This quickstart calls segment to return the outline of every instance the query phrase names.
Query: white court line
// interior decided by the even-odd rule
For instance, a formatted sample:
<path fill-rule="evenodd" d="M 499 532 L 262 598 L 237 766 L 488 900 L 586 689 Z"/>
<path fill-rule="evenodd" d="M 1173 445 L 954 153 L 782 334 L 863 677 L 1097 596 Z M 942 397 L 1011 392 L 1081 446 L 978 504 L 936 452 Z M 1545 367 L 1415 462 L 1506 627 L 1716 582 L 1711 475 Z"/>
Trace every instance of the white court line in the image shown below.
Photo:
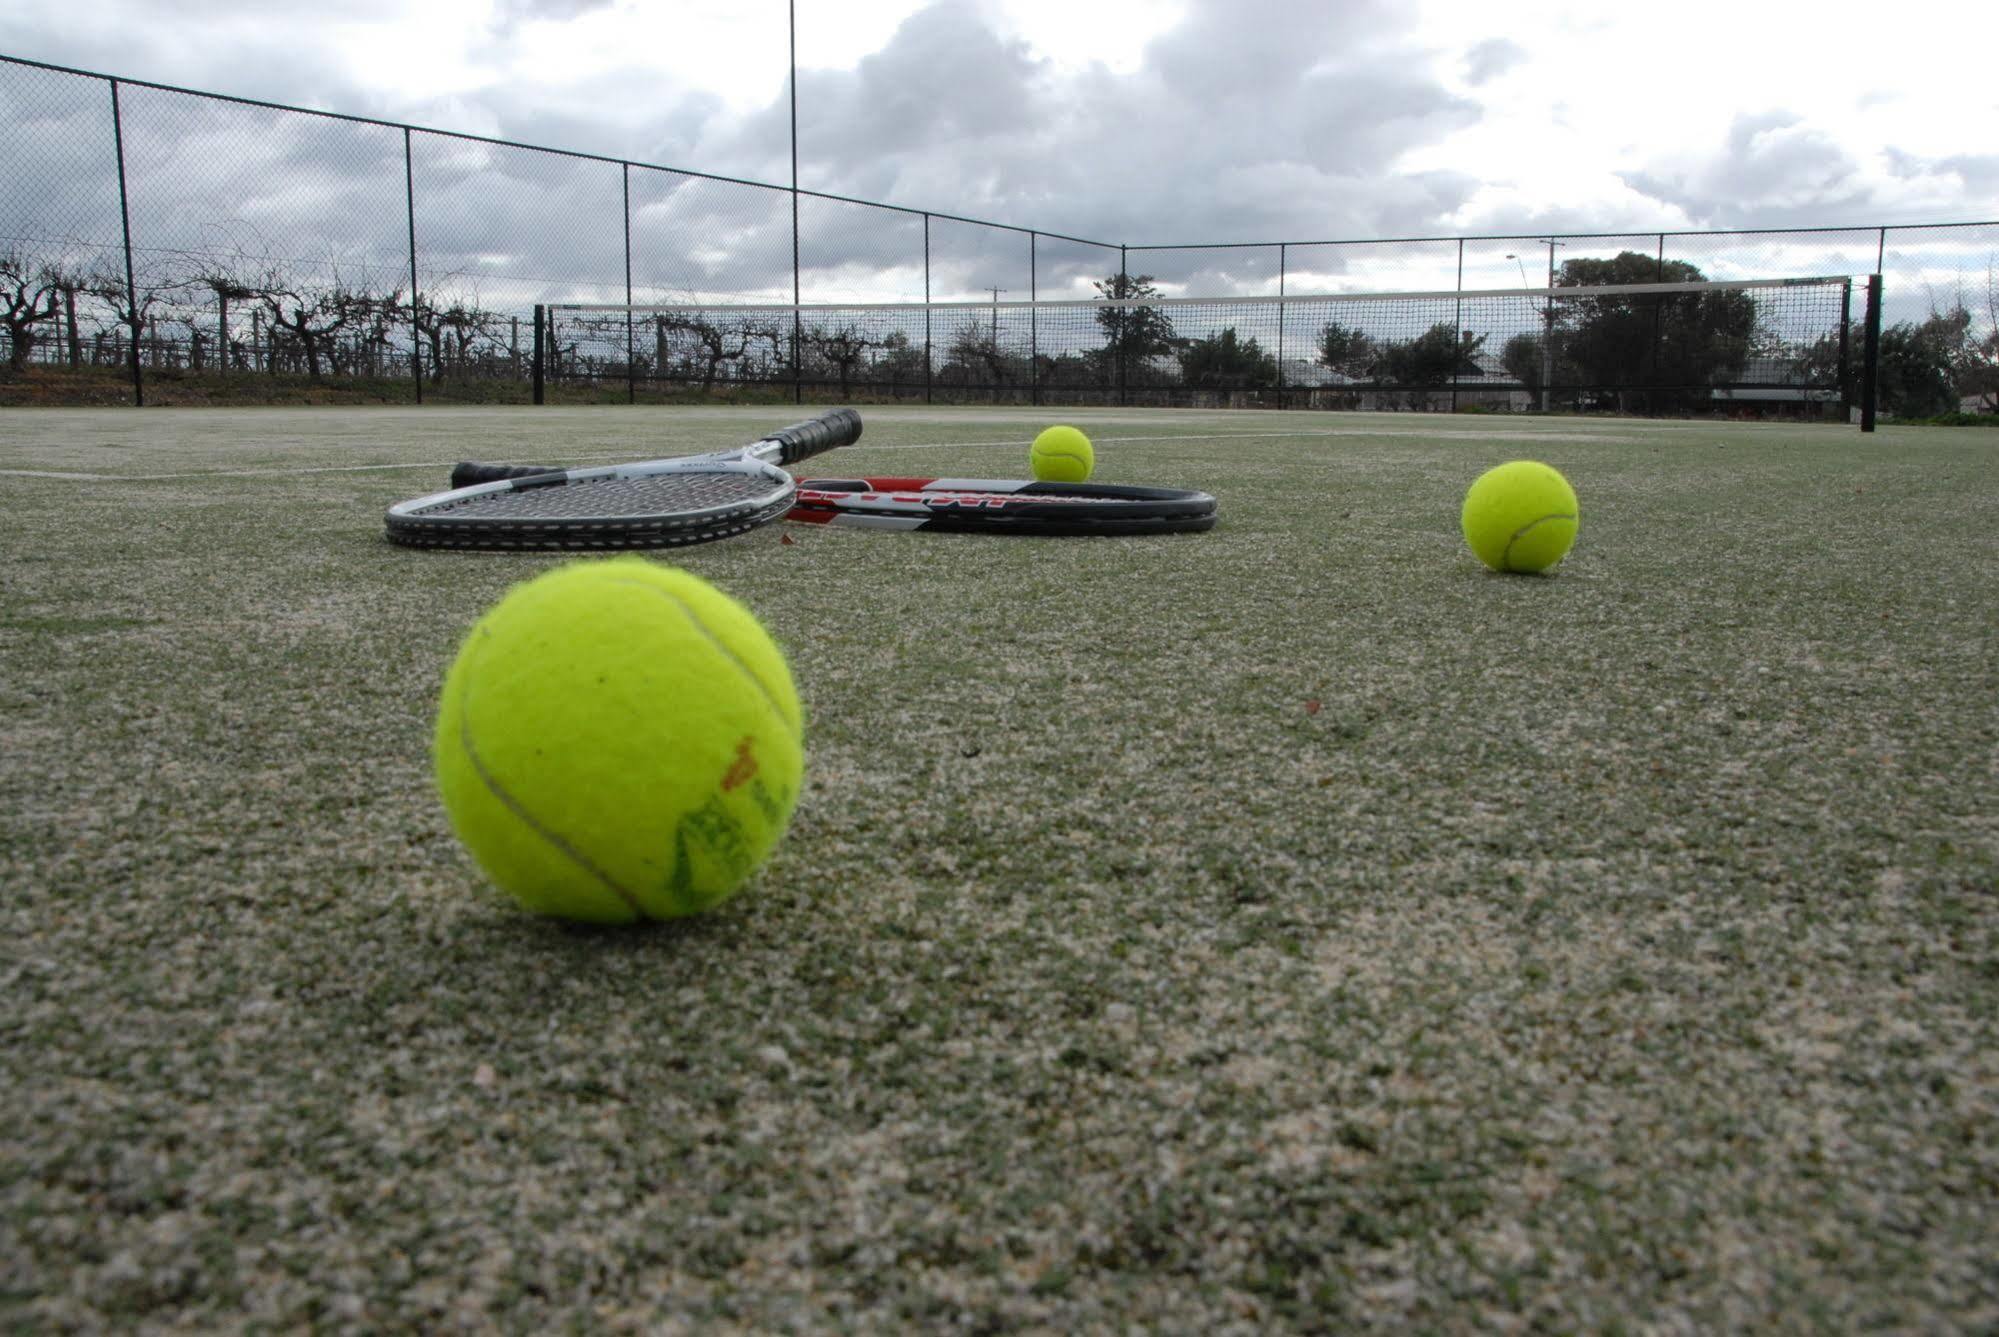
<path fill-rule="evenodd" d="M 0 477 L 19 477 L 101 482 L 177 481 L 190 479 L 270 476 L 281 477 L 311 474 L 371 472 L 389 470 L 417 469 L 449 471 L 455 463 L 422 462 L 418 463 L 384 463 L 349 466 L 319 466 L 299 468 L 188 472 L 184 473 L 129 475 L 0 468 Z"/>
<path fill-rule="evenodd" d="M 1325 438 L 1361 436 L 1411 436 L 1447 440 L 1623 443 L 1639 443 L 1641 437 L 1598 433 L 1535 433 L 1509 432 L 1501 434 L 1475 430 L 1440 431 L 1419 429 L 1392 431 L 1333 428 L 1264 432 L 1230 433 L 1185 433 L 1143 436 L 1098 436 L 1091 439 L 1098 445 L 1150 442 Z M 963 446 L 984 447 L 1015 447 L 1028 443 L 1018 439 L 1003 441 L 914 443 L 878 443 L 873 448 L 885 450 L 951 449 Z"/>
<path fill-rule="evenodd" d="M 22 477 L 99 482 L 171 481 L 210 478 L 252 477 L 282 477 L 315 474 L 360 473 L 397 470 L 437 470 L 448 473 L 455 462 L 383 463 L 343 466 L 326 466 L 132 475 L 0 468 L 0 477 Z M 878 444 L 879 449 L 942 449 L 960 447 L 1021 447 L 1029 444 L 1029 437 L 999 441 Z M 1097 438 L 1107 442 L 1232 439 L 1228 433 L 1205 436 L 1182 434 L 1176 436 Z M 595 456 L 570 456 L 571 466 L 594 461 L 622 462 L 635 458 L 627 454 L 603 454 Z M 1241 434 L 1246 435 L 1301 435 L 1296 433 Z"/>

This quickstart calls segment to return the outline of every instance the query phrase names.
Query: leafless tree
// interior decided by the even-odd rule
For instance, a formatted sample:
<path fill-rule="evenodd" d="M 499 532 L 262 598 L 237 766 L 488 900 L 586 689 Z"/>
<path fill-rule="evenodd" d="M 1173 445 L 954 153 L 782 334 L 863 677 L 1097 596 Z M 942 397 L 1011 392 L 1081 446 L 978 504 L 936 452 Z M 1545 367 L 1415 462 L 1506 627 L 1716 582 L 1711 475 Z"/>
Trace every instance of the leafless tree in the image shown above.
<path fill-rule="evenodd" d="M 455 298 L 447 305 L 426 298 L 418 300 L 412 321 L 420 339 L 429 351 L 430 373 L 433 380 L 442 381 L 449 375 L 465 373 L 471 361 L 474 347 L 481 340 L 489 337 L 500 315 L 482 308 L 475 300 Z"/>
<path fill-rule="evenodd" d="M 377 375 L 387 372 L 391 367 L 396 332 L 410 327 L 410 313 L 404 302 L 402 288 L 398 286 L 387 293 L 372 298 L 359 319 L 360 336 L 357 350 L 364 374 Z"/>
<path fill-rule="evenodd" d="M 85 281 L 87 293 L 110 309 L 114 323 L 123 328 L 133 350 L 141 349 L 146 333 L 154 324 L 156 311 L 169 300 L 178 284 L 150 270 L 136 271 L 129 286 L 126 273 L 114 260 L 104 259 L 89 271 Z"/>
<path fill-rule="evenodd" d="M 59 317 L 61 295 L 48 268 L 37 264 L 15 251 L 0 253 L 0 327 L 4 327 L 9 339 L 9 370 L 17 373 L 24 368 L 39 337 L 38 326 Z"/>
<path fill-rule="evenodd" d="M 200 268 L 189 281 L 191 286 L 207 289 L 214 299 L 216 307 L 216 331 L 219 369 L 226 372 L 230 366 L 230 353 L 233 343 L 230 331 L 230 307 L 232 302 L 247 302 L 259 296 L 257 289 L 238 279 L 231 267 L 211 263 Z M 191 369 L 200 370 L 200 365 L 191 365 Z"/>
<path fill-rule="evenodd" d="M 996 332 L 975 317 L 968 317 L 955 332 L 947 349 L 947 365 L 954 363 L 967 369 L 982 367 L 985 373 L 984 383 L 996 388 L 1006 384 L 1010 359 L 1000 344 Z"/>
<path fill-rule="evenodd" d="M 90 280 L 83 267 L 64 260 L 47 267 L 48 282 L 60 296 L 62 311 L 60 326 L 69 365 L 73 369 L 82 366 L 83 356 L 77 299 L 79 295 L 90 296 Z"/>
<path fill-rule="evenodd" d="M 311 380 L 321 380 L 339 334 L 367 314 L 370 298 L 343 285 L 336 276 L 327 287 L 310 287 L 272 268 L 254 286 L 258 303 L 270 322 L 273 343 L 280 338 L 297 343 Z M 278 360 L 273 356 L 270 364 L 275 371 Z"/>
<path fill-rule="evenodd" d="M 850 322 L 836 328 L 814 325 L 805 331 L 803 342 L 836 370 L 842 397 L 848 394 L 855 370 L 866 358 L 869 350 L 886 346 L 882 340 L 869 338 L 859 325 Z"/>
<path fill-rule="evenodd" d="M 653 315 L 657 368 L 661 376 L 669 374 L 669 336 L 680 335 L 693 347 L 692 365 L 698 367 L 702 391 L 711 389 L 725 363 L 740 362 L 753 347 L 766 347 L 774 361 L 782 344 L 783 334 L 775 320 L 745 318 L 726 323 L 692 312 L 666 312 Z"/>

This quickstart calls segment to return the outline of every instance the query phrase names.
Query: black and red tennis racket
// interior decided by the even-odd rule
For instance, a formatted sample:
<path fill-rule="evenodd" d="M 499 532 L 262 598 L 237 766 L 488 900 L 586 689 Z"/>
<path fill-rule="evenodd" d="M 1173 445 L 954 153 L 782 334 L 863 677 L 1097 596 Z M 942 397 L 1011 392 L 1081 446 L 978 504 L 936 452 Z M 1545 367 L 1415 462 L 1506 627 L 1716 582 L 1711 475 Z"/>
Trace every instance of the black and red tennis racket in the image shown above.
<path fill-rule="evenodd" d="M 853 479 L 808 479 L 800 481 L 786 518 L 795 522 L 881 529 L 1031 536 L 1122 536 L 1205 531 L 1217 521 L 1217 499 L 1204 492 L 1132 485 L 987 479 L 878 477 Z"/>

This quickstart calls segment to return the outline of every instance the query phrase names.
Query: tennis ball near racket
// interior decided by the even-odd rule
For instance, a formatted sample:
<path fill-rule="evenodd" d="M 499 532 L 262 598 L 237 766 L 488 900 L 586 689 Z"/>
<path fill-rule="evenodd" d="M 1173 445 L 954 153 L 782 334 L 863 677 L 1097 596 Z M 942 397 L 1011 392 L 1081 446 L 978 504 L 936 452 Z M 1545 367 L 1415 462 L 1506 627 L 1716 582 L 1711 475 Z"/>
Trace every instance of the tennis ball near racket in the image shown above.
<path fill-rule="evenodd" d="M 1475 480 L 1466 494 L 1461 515 L 1461 528 L 1471 549 L 1486 566 L 1500 572 L 1535 573 L 1555 565 L 1570 551 L 1578 533 L 1579 513 L 1575 492 L 1560 472 L 1543 463 L 1521 460 L 1498 465 Z"/>
<path fill-rule="evenodd" d="M 785 657 L 749 610 L 694 575 L 637 557 L 571 562 L 515 587 L 473 626 L 445 680 L 434 738 L 435 773 L 444 805 L 461 840 L 492 881 L 532 912 L 568 919 L 612 923 L 677 917 L 703 911 L 727 899 L 767 857 L 790 821 L 803 770 L 802 713 Z"/>
<path fill-rule="evenodd" d="M 1035 438 L 1029 453 L 1033 476 L 1038 481 L 1081 482 L 1090 479 L 1094 466 L 1094 452 L 1091 442 L 1083 432 L 1071 426 L 1060 425 L 1047 428 Z"/>

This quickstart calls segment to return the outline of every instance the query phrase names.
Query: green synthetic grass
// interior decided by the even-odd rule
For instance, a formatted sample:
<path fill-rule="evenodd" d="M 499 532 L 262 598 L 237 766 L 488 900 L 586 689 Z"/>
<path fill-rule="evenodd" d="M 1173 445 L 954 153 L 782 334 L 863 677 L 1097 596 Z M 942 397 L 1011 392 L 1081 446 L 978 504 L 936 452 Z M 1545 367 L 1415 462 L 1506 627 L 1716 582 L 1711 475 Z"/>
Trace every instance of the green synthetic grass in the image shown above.
<path fill-rule="evenodd" d="M 1999 597 L 1999 452 L 1981 431 L 1297 414 L 870 410 L 866 440 L 820 472 L 1018 475 L 1034 431 L 1059 417 L 1091 432 L 1102 479 L 1209 487 L 1224 505 L 1214 533 L 1133 540 L 1029 541 L 779 527 L 675 557 L 752 605 L 789 652 L 808 713 L 809 784 L 788 840 L 744 893 L 705 919 L 632 931 L 583 931 L 525 918 L 487 893 L 432 797 L 426 749 L 436 690 L 463 629 L 507 587 L 555 558 L 405 552 L 380 540 L 383 507 L 439 485 L 454 458 L 598 460 L 733 444 L 789 409 L 36 410 L 0 414 L 0 981 L 0 1318 L 15 1329 L 224 1327 L 1043 1331 L 1940 1329 L 1999 1324 Z M 1455 533 L 1462 490 L 1484 467 L 1525 455 L 1562 467 L 1582 498 L 1579 546 L 1551 579 L 1486 574 Z"/>

